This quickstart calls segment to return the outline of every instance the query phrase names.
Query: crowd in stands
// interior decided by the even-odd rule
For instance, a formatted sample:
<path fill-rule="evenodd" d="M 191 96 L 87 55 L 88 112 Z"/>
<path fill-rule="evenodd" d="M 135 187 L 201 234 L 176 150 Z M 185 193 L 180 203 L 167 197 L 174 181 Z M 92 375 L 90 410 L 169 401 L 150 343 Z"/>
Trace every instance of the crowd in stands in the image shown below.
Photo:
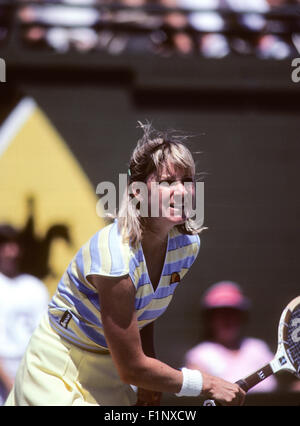
<path fill-rule="evenodd" d="M 283 59 L 297 55 L 300 50 L 300 0 L 117 0 L 70 0 L 54 1 L 38 0 L 29 3 L 24 0 L 20 2 L 15 10 L 17 24 L 20 29 L 22 44 L 35 49 L 47 48 L 60 53 L 64 53 L 74 50 L 79 52 L 96 51 L 105 51 L 113 55 L 131 52 L 137 53 L 144 52 L 167 56 L 175 54 L 184 56 L 194 54 L 214 58 L 222 58 L 231 54 L 250 55 L 268 59 Z M 3 14 L 0 9 L 0 41 L 6 35 Z"/>

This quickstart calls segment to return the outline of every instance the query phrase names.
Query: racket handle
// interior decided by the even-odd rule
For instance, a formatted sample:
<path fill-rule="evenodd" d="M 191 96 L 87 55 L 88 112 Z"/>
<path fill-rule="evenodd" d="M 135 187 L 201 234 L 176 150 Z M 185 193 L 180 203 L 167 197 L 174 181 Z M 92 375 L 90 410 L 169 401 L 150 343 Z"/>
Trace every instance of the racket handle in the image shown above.
<path fill-rule="evenodd" d="M 242 380 L 238 380 L 237 382 L 234 382 L 242 389 L 246 392 L 250 389 L 251 385 L 250 387 L 249 385 L 244 379 L 240 379 Z"/>
<path fill-rule="evenodd" d="M 264 367 L 258 370 L 254 373 L 250 375 L 243 379 L 239 380 L 235 383 L 242 389 L 246 392 L 250 389 L 255 386 L 259 383 L 264 380 L 268 377 L 273 374 L 273 371 L 270 364 L 266 364 Z M 218 405 L 215 401 L 211 400 L 206 400 L 203 405 L 206 406 L 214 406 Z"/>
<path fill-rule="evenodd" d="M 264 380 L 268 377 L 273 374 L 273 371 L 270 364 L 266 364 L 266 365 L 258 370 L 252 374 L 243 379 L 237 381 L 236 383 L 246 392 L 250 389 L 255 386 L 259 383 Z"/>

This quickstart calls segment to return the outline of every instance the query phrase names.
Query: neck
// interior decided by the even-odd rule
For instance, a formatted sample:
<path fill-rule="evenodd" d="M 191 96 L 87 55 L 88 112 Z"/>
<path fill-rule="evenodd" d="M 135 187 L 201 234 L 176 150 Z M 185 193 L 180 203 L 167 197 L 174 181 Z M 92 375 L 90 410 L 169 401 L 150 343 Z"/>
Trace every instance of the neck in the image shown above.
<path fill-rule="evenodd" d="M 144 248 L 152 249 L 154 248 L 158 248 L 164 246 L 165 246 L 166 242 L 167 242 L 169 229 L 153 226 L 149 226 L 151 227 L 146 227 L 146 228 L 143 233 L 142 244 Z"/>
<path fill-rule="evenodd" d="M 146 231 L 143 235 L 142 242 L 143 248 L 152 249 L 161 247 L 165 246 L 166 242 L 167 242 L 168 234 L 164 236 L 160 234 L 159 235 L 150 231 Z"/>
<path fill-rule="evenodd" d="M 12 279 L 18 276 L 19 275 L 19 271 L 15 270 L 13 270 L 5 268 L 0 268 L 0 272 L 7 277 L 11 279 Z"/>
<path fill-rule="evenodd" d="M 230 341 L 223 341 L 219 339 L 215 340 L 215 341 L 223 346 L 229 350 L 234 351 L 236 351 L 240 349 L 242 341 L 241 339 L 237 339 Z"/>

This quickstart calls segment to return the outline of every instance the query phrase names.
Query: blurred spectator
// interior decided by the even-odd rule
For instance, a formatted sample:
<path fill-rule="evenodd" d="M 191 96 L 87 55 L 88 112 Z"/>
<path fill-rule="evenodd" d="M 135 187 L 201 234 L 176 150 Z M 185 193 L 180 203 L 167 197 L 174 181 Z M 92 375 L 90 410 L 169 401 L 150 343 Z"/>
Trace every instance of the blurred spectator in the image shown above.
<path fill-rule="evenodd" d="M 19 16 L 22 22 L 27 23 L 31 23 L 42 24 L 52 26 L 85 27 L 89 27 L 96 24 L 100 19 L 100 12 L 98 9 L 91 7 L 76 7 L 60 4 L 50 5 L 52 4 L 30 4 L 21 8 L 19 12 Z M 83 0 L 80 4 L 84 4 Z"/>
<path fill-rule="evenodd" d="M 105 19 L 105 29 L 100 31 L 99 36 L 99 42 L 98 47 L 105 48 L 110 53 L 115 55 L 120 54 L 126 51 L 138 53 L 145 52 L 149 52 L 153 53 L 153 43 L 151 38 L 152 32 L 157 30 L 161 26 L 162 18 L 158 15 L 154 15 L 144 9 L 148 4 L 147 0 L 120 0 L 118 3 L 118 9 L 107 12 Z"/>
<path fill-rule="evenodd" d="M 192 11 L 188 15 L 188 22 L 195 31 L 200 33 L 198 38 L 199 42 L 199 49 L 201 54 L 205 57 L 218 58 L 222 58 L 228 55 L 230 51 L 226 36 L 220 33 L 226 29 L 226 21 L 219 12 L 219 10 L 222 4 L 222 0 L 177 0 L 178 7 Z"/>
<path fill-rule="evenodd" d="M 0 225 L 0 404 L 2 406 L 11 388 L 20 362 L 26 347 L 32 334 L 47 306 L 49 301 L 49 294 L 44 284 L 36 278 L 27 274 L 20 274 L 19 269 L 22 253 L 22 248 L 19 242 L 19 234 L 14 228 L 8 225 Z"/>
<path fill-rule="evenodd" d="M 267 0 L 224 0 L 224 3 L 228 10 L 237 13 L 231 20 L 231 27 L 232 33 L 230 37 L 230 46 L 233 52 L 242 55 L 255 55 L 255 50 L 260 38 L 260 34 L 264 29 L 266 24 L 266 20 L 263 14 L 269 11 L 269 6 Z"/>
<path fill-rule="evenodd" d="M 295 14 L 297 17 L 297 19 L 295 21 L 291 37 L 293 45 L 295 48 L 298 55 L 300 52 L 300 0 L 292 0 L 289 2 L 292 4 L 290 5 L 295 7 Z"/>
<path fill-rule="evenodd" d="M 280 17 L 280 12 L 286 12 L 289 1 L 287 0 L 267 0 L 270 12 L 276 12 L 278 17 L 274 16 L 274 18 L 268 18 L 265 28 L 266 35 L 262 35 L 259 41 L 257 48 L 256 55 L 261 58 L 266 59 L 285 59 L 291 56 L 296 52 L 292 42 L 292 34 L 297 27 L 294 19 Z"/>
<path fill-rule="evenodd" d="M 300 55 L 300 30 L 299 33 L 295 33 L 291 35 L 292 41 L 298 55 L 299 53 Z"/>
<path fill-rule="evenodd" d="M 229 9 L 233 11 L 238 12 L 238 22 L 242 27 L 255 32 L 261 31 L 264 27 L 266 22 L 265 18 L 262 14 L 269 11 L 269 5 L 267 0 L 225 0 L 225 3 Z M 242 13 L 246 11 L 248 13 Z"/>
<path fill-rule="evenodd" d="M 117 4 L 121 7 L 113 13 L 113 22 L 119 23 L 134 24 L 144 28 L 149 28 L 150 30 L 156 27 L 161 23 L 161 17 L 151 14 L 150 11 L 144 8 L 150 3 L 146 0 L 119 0 Z"/>
<path fill-rule="evenodd" d="M 278 33 L 284 30 L 283 24 L 279 19 L 269 20 L 263 15 L 281 6 L 286 5 L 286 0 L 225 0 L 229 9 L 238 13 L 236 23 L 237 33 L 242 33 L 232 38 L 231 46 L 235 52 L 242 54 L 249 54 L 256 55 L 263 59 L 285 59 L 291 55 L 291 49 L 288 43 L 281 37 L 277 34 L 272 34 L 273 32 Z"/>
<path fill-rule="evenodd" d="M 19 11 L 19 18 L 22 24 L 29 26 L 29 29 L 25 30 L 25 42 L 37 45 L 37 43 L 47 45 L 59 53 L 65 53 L 72 47 L 79 51 L 87 51 L 92 49 L 97 45 L 98 37 L 94 27 L 101 22 L 101 12 L 97 9 L 89 6 L 92 4 L 91 0 L 80 1 L 81 5 L 88 5 L 84 7 L 69 6 L 75 4 L 80 3 L 73 0 L 65 0 L 66 5 L 60 4 L 55 5 L 47 4 L 34 4 L 22 7 Z"/>
<path fill-rule="evenodd" d="M 50 46 L 55 50 L 61 53 L 65 53 L 73 48 L 79 52 L 85 52 L 89 51 L 93 49 L 97 46 L 98 41 L 98 37 L 96 31 L 91 28 L 75 28 L 69 29 L 63 28 L 55 27 L 48 30 L 45 37 L 48 44 Z"/>
<path fill-rule="evenodd" d="M 28 47 L 38 49 L 45 48 L 52 49 L 60 54 L 64 54 L 73 49 L 79 52 L 87 52 L 97 47 L 99 41 L 97 34 L 93 29 L 85 28 L 76 28 L 72 29 L 59 27 L 54 27 L 48 29 L 37 25 L 33 25 L 23 31 L 23 41 Z"/>
<path fill-rule="evenodd" d="M 190 32 L 188 30 L 189 22 L 185 13 L 175 10 L 180 8 L 179 0 L 160 0 L 160 5 L 165 9 L 162 13 L 163 20 L 163 24 L 162 28 L 164 36 L 162 38 L 159 53 L 165 56 L 175 53 L 182 55 L 187 55 L 195 52 L 195 47 L 193 39 Z M 170 9 L 171 10 L 166 12 L 166 9 Z"/>
<path fill-rule="evenodd" d="M 202 310 L 204 325 L 204 340 L 186 353 L 185 359 L 185 363 L 188 368 L 195 368 L 229 381 L 234 382 L 252 373 L 270 361 L 274 356 L 269 349 L 265 342 L 261 340 L 244 336 L 244 327 L 248 319 L 249 302 L 237 284 L 229 281 L 224 281 L 215 284 L 208 289 L 205 294 L 202 301 Z M 269 392 L 275 390 L 278 385 L 274 376 L 271 376 L 249 391 L 252 392 Z"/>

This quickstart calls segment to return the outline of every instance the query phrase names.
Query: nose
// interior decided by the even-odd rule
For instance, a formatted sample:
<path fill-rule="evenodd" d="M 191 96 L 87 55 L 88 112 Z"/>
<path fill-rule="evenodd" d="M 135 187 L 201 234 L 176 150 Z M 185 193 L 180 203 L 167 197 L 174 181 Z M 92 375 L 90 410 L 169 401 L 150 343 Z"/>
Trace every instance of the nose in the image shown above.
<path fill-rule="evenodd" d="M 186 188 L 183 181 L 182 180 L 178 180 L 175 185 L 174 192 L 178 193 L 179 194 L 184 194 L 186 192 Z"/>
<path fill-rule="evenodd" d="M 189 194 L 193 192 L 193 184 L 189 182 L 185 182 L 182 180 L 178 180 L 174 188 L 174 195 L 180 197 L 184 197 Z"/>
<path fill-rule="evenodd" d="M 184 202 L 185 196 L 187 192 L 187 191 L 184 184 L 181 180 L 177 181 L 173 188 L 173 199 L 175 203 L 175 204 L 182 205 Z"/>

